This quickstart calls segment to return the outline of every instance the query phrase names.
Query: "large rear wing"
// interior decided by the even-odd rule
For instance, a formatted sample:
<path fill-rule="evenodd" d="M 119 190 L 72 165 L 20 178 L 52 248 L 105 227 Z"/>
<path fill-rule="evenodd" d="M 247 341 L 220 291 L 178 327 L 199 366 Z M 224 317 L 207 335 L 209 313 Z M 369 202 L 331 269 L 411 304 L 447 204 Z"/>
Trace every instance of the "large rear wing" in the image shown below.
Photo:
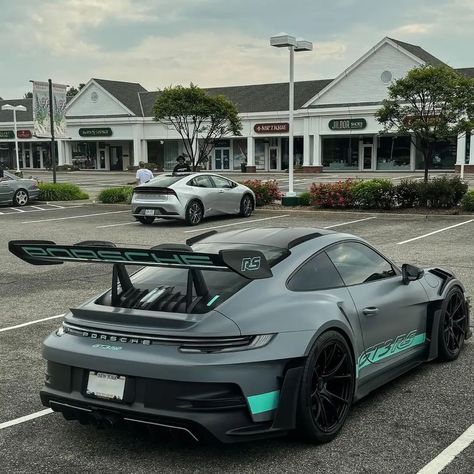
<path fill-rule="evenodd" d="M 202 253 L 195 253 L 190 246 L 182 244 L 162 244 L 150 249 L 116 247 L 112 242 L 100 241 L 86 241 L 71 245 L 59 245 L 51 241 L 32 240 L 28 241 L 17 240 L 9 242 L 9 251 L 26 262 L 35 265 L 48 265 L 61 264 L 65 262 L 103 263 L 119 265 L 135 265 L 142 266 L 184 268 L 199 270 L 233 271 L 246 278 L 252 280 L 272 277 L 270 266 L 262 252 L 255 250 L 237 249 L 221 250 L 216 254 Z"/>

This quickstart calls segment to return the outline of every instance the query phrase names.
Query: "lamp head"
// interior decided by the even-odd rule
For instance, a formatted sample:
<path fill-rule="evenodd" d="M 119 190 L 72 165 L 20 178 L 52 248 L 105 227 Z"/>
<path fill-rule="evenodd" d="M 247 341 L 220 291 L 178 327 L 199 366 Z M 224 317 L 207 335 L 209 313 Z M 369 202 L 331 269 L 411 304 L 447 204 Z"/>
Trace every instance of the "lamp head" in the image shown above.
<path fill-rule="evenodd" d="M 296 38 L 284 32 L 283 32 L 276 35 L 275 35 L 270 38 L 270 45 L 276 47 L 289 47 L 291 46 L 296 47 L 297 43 Z"/>
<path fill-rule="evenodd" d="M 313 50 L 313 46 L 312 42 L 305 40 L 301 38 L 298 38 L 296 44 L 297 42 L 295 49 L 296 52 L 303 51 L 311 51 Z"/>

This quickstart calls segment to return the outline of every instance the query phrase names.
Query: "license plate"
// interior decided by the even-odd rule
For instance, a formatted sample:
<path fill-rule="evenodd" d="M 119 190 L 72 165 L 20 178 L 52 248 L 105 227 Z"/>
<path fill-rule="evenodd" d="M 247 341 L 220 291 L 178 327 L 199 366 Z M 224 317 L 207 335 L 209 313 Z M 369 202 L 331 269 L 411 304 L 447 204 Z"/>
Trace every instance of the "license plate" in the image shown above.
<path fill-rule="evenodd" d="M 86 393 L 90 396 L 110 400 L 121 401 L 123 400 L 126 377 L 107 373 L 90 371 L 88 381 Z"/>
<path fill-rule="evenodd" d="M 146 209 L 145 212 L 145 216 L 153 216 L 155 215 L 155 211 L 152 209 Z"/>

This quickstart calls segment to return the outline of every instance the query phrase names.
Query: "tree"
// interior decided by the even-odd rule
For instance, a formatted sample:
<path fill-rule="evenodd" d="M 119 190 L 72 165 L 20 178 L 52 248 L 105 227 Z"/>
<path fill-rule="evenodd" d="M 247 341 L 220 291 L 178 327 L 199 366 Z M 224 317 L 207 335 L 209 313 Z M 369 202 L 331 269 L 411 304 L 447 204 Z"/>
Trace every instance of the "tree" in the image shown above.
<path fill-rule="evenodd" d="M 412 143 L 422 153 L 424 161 L 424 180 L 428 181 L 428 171 L 431 164 L 437 141 L 449 138 L 472 129 L 474 125 L 474 79 L 463 76 L 447 66 L 422 66 L 409 71 L 406 76 L 393 82 L 388 88 L 388 98 L 384 100 L 382 106 L 375 114 L 376 118 L 384 127 L 382 133 L 394 133 L 411 136 Z"/>
<path fill-rule="evenodd" d="M 155 120 L 166 125 L 171 124 L 181 136 L 186 153 L 191 159 L 193 170 L 207 159 L 216 141 L 225 136 L 240 136 L 242 127 L 238 112 L 234 104 L 222 95 L 212 96 L 207 92 L 191 83 L 189 87 L 178 86 L 166 88 L 159 93 L 153 109 Z"/>
<path fill-rule="evenodd" d="M 78 92 L 86 85 L 83 83 L 79 83 L 78 89 L 73 86 L 70 86 L 67 91 L 67 93 L 66 93 L 68 97 L 72 97 L 78 94 Z"/>
<path fill-rule="evenodd" d="M 25 92 L 24 97 L 26 99 L 31 98 L 33 97 L 33 93 L 30 91 L 26 93 Z"/>

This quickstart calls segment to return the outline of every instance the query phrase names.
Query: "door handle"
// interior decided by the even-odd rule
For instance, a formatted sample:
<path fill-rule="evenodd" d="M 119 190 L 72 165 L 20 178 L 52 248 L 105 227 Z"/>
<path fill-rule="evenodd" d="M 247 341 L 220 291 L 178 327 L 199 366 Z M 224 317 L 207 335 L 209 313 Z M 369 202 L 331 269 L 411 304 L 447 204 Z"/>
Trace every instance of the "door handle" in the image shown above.
<path fill-rule="evenodd" d="M 362 311 L 364 315 L 374 315 L 378 313 L 379 312 L 379 308 L 375 307 L 367 307 L 362 310 Z"/>

